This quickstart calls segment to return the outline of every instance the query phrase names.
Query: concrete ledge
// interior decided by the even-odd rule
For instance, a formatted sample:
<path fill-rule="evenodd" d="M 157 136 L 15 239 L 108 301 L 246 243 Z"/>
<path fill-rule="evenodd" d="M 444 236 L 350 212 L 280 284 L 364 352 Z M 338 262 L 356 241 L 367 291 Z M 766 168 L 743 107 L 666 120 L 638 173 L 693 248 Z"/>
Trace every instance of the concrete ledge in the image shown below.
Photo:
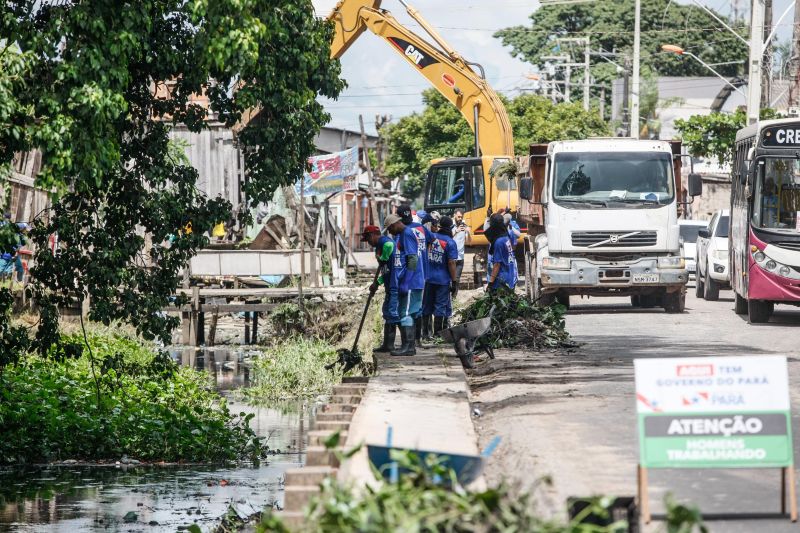
<path fill-rule="evenodd" d="M 281 511 L 276 515 L 281 518 L 283 522 L 290 531 L 301 531 L 305 524 L 305 513 L 301 511 Z"/>
<path fill-rule="evenodd" d="M 312 430 L 307 433 L 308 439 L 308 447 L 319 446 L 324 446 L 324 442 L 335 433 L 335 431 L 327 430 Z M 347 431 L 340 431 L 340 442 L 346 442 L 347 435 Z"/>
<path fill-rule="evenodd" d="M 340 396 L 355 395 L 359 396 L 363 394 L 367 387 L 367 384 L 363 383 L 348 383 L 334 386 L 332 390 L 333 396 Z"/>
<path fill-rule="evenodd" d="M 301 468 L 297 468 L 286 470 L 285 475 L 285 485 L 290 486 L 315 486 L 320 484 L 328 476 L 336 475 L 337 469 L 330 466 L 308 466 Z"/>
<path fill-rule="evenodd" d="M 339 403 L 335 404 L 327 404 L 318 412 L 323 413 L 354 413 L 358 405 L 359 404 L 350 404 Z"/>
<path fill-rule="evenodd" d="M 349 421 L 350 421 L 353 416 L 353 412 L 321 412 L 317 414 L 315 419 L 317 423 L 318 422 Z"/>
<path fill-rule="evenodd" d="M 314 426 L 315 430 L 343 431 L 347 431 L 350 425 L 350 421 L 315 421 Z"/>
<path fill-rule="evenodd" d="M 339 467 L 339 461 L 334 452 L 322 446 L 317 447 L 307 447 L 306 462 L 307 467 L 325 466 L 337 468 Z M 334 449 L 343 453 L 346 449 L 339 447 Z"/>
<path fill-rule="evenodd" d="M 333 395 L 330 399 L 330 404 L 347 404 L 356 405 L 360 403 L 362 397 L 363 391 L 358 394 L 351 394 L 353 393 Z"/>
<path fill-rule="evenodd" d="M 311 500 L 313 496 L 320 494 L 320 488 L 316 485 L 312 486 L 286 486 L 284 492 L 284 510 L 288 512 L 303 512 Z"/>
<path fill-rule="evenodd" d="M 312 497 L 320 492 L 320 485 L 326 477 L 338 475 L 339 462 L 335 452 L 324 447 L 325 441 L 338 431 L 341 438 L 337 451 L 344 451 L 340 444 L 346 439 L 350 422 L 360 403 L 368 382 L 368 378 L 345 378 L 344 383 L 335 387 L 329 404 L 323 407 L 317 414 L 313 430 L 308 432 L 308 445 L 306 451 L 306 463 L 304 467 L 287 470 L 285 475 L 284 506 L 285 511 L 279 514 L 291 531 L 302 531 L 305 525 L 305 510 Z"/>
<path fill-rule="evenodd" d="M 344 448 L 349 450 L 360 444 L 386 445 L 388 427 L 392 426 L 394 446 L 476 456 L 479 452 L 477 435 L 472 421 L 468 387 L 463 369 L 456 358 L 444 356 L 452 351 L 446 347 L 441 349 L 419 349 L 416 357 L 379 356 L 377 362 L 378 374 L 370 379 L 363 398 L 350 423 L 347 439 Z M 339 479 L 360 484 L 373 484 L 375 480 L 369 465 L 366 447 L 339 468 Z M 479 480 L 473 487 L 483 486 L 483 479 Z"/>

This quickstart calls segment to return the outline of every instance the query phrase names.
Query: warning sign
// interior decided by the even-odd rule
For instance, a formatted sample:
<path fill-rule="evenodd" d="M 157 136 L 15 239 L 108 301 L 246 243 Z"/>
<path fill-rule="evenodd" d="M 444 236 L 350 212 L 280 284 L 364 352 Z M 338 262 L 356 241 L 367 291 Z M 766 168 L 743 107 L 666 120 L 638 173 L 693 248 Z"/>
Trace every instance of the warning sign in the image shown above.
<path fill-rule="evenodd" d="M 634 360 L 640 447 L 640 465 L 645 468 L 772 467 L 788 467 L 793 463 L 789 397 L 786 358 L 779 356 L 744 356 L 736 357 L 641 359 Z"/>

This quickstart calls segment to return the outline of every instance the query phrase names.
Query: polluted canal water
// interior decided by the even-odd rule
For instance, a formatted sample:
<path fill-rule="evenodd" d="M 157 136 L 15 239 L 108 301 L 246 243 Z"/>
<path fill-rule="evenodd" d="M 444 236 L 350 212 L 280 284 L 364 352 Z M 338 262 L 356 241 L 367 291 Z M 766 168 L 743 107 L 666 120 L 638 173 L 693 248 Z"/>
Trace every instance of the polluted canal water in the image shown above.
<path fill-rule="evenodd" d="M 64 464 L 0 469 L 0 532 L 144 531 L 149 532 L 174 532 L 187 525 L 198 524 L 204 532 L 212 529 L 232 505 L 241 516 L 252 515 L 270 504 L 283 507 L 283 472 L 304 463 L 308 427 L 313 421 L 315 405 L 301 403 L 264 407 L 250 405 L 237 400 L 235 390 L 249 386 L 249 372 L 244 349 L 183 349 L 171 351 L 181 364 L 208 371 L 221 394 L 227 397 L 231 413 L 254 413 L 251 425 L 258 436 L 265 438 L 271 454 L 258 466 L 242 465 L 234 467 L 125 465 L 91 466 Z"/>

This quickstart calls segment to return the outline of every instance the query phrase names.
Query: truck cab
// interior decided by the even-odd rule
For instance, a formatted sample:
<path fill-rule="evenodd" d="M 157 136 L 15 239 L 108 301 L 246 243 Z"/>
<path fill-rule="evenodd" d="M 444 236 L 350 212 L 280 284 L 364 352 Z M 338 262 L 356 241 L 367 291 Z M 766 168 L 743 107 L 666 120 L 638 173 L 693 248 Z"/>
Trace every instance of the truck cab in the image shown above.
<path fill-rule="evenodd" d="M 532 156 L 530 169 L 541 169 L 540 187 L 520 185 L 521 192 L 541 190 L 540 198 L 527 198 L 523 200 L 540 206 L 539 231 L 528 235 L 526 242 L 526 280 L 529 294 L 541 304 L 557 300 L 568 304 L 570 296 L 630 296 L 633 306 L 650 307 L 660 306 L 669 312 L 683 312 L 688 274 L 681 251 L 678 222 L 678 205 L 680 193 L 680 146 L 661 141 L 611 138 L 553 142 Z M 697 180 L 691 179 L 690 194 L 699 194 Z M 521 208 L 521 212 L 537 212 L 533 209 Z M 533 157 L 541 159 L 535 165 Z"/>

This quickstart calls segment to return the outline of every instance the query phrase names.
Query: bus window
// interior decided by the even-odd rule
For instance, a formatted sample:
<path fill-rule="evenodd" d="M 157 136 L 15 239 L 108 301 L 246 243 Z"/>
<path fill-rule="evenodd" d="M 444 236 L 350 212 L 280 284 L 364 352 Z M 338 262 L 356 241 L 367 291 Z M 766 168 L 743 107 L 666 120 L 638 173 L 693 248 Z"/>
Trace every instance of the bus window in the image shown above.
<path fill-rule="evenodd" d="M 430 184 L 428 204 L 431 205 L 465 204 L 465 186 L 462 174 L 463 170 L 463 166 L 438 166 L 431 169 L 432 178 Z"/>
<path fill-rule="evenodd" d="M 798 212 L 800 212 L 800 161 L 793 158 L 766 158 L 759 161 L 754 185 L 752 222 L 756 227 L 786 231 L 798 231 Z"/>

